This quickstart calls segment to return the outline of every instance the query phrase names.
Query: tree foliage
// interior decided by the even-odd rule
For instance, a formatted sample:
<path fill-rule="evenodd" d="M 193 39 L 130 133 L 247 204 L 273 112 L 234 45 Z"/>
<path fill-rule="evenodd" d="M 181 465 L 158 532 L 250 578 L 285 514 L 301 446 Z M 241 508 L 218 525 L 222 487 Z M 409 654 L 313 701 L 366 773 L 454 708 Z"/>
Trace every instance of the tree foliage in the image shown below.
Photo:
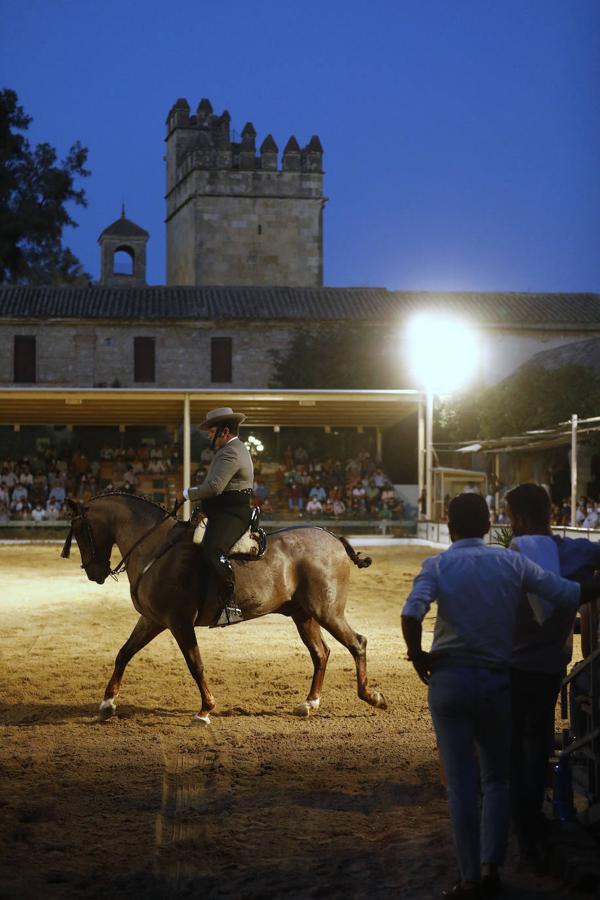
<path fill-rule="evenodd" d="M 383 326 L 370 326 L 334 323 L 300 329 L 296 332 L 285 351 L 271 351 L 272 363 L 271 387 L 294 389 L 389 389 L 406 387 L 405 378 L 395 345 L 390 338 L 390 329 Z"/>
<path fill-rule="evenodd" d="M 534 429 L 549 427 L 568 420 L 574 412 L 582 417 L 597 415 L 600 409 L 600 381 L 592 371 L 582 366 L 567 365 L 551 370 L 536 363 L 522 367 L 513 375 L 498 384 L 439 404 L 437 440 L 452 442 L 456 441 L 516 435 Z"/>
<path fill-rule="evenodd" d="M 88 151 L 78 142 L 74 143 L 64 159 L 59 162 L 54 148 L 45 142 L 33 147 L 22 133 L 28 129 L 31 119 L 20 105 L 14 90 L 0 90 L 0 283 L 25 284 L 53 284 L 86 282 L 90 278 L 70 249 L 63 246 L 63 231 L 66 226 L 77 227 L 66 206 L 71 203 L 81 206 L 87 206 L 84 190 L 76 186 L 76 178 L 90 175 L 85 166 Z"/>

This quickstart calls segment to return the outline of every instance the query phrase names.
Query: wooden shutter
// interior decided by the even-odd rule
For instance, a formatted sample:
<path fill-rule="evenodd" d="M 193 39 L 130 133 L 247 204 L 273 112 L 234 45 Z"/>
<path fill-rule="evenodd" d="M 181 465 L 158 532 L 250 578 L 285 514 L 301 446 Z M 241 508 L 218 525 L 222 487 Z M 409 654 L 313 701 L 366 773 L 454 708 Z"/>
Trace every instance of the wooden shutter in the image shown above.
<path fill-rule="evenodd" d="M 134 337 L 134 382 L 155 382 L 155 339 L 151 337 Z"/>
<path fill-rule="evenodd" d="M 36 383 L 36 338 L 32 336 L 14 336 L 14 383 Z"/>
<path fill-rule="evenodd" d="M 232 379 L 232 338 L 220 337 L 211 339 L 211 382 L 231 383 Z"/>

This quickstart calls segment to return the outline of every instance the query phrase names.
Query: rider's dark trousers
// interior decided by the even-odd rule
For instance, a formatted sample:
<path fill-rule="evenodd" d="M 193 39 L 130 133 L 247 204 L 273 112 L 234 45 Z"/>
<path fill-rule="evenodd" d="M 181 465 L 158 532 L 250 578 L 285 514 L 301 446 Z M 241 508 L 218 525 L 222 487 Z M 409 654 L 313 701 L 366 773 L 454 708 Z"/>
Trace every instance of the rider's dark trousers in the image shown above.
<path fill-rule="evenodd" d="M 221 557 L 226 555 L 249 527 L 251 517 L 250 494 L 237 491 L 230 491 L 202 501 L 202 508 L 208 519 L 205 535 L 200 546 L 203 560 L 217 577 L 218 581 L 233 582 L 233 574 L 229 565 L 222 562 Z"/>

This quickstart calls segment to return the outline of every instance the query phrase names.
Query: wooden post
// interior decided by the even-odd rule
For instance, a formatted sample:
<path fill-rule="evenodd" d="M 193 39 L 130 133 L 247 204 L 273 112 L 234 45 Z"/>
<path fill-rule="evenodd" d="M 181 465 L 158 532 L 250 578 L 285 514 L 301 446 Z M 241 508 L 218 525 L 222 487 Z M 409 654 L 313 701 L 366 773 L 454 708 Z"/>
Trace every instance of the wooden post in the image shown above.
<path fill-rule="evenodd" d="M 189 487 L 191 483 L 191 415 L 190 398 L 189 394 L 185 394 L 184 399 L 183 422 L 183 487 Z M 184 505 L 184 520 L 189 521 L 191 513 L 191 504 L 187 500 Z"/>

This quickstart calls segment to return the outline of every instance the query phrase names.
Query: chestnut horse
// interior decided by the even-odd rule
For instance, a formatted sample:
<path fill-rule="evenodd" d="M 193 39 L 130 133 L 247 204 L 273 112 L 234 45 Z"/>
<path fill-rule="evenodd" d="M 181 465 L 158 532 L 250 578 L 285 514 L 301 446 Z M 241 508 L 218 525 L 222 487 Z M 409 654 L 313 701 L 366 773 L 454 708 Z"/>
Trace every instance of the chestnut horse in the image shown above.
<path fill-rule="evenodd" d="M 209 626 L 216 620 L 221 606 L 214 590 L 206 590 L 199 548 L 192 543 L 193 527 L 177 522 L 174 516 L 143 496 L 114 492 L 99 495 L 85 504 L 70 503 L 73 515 L 63 555 L 68 557 L 71 539 L 74 535 L 81 553 L 82 565 L 89 579 L 101 585 L 111 573 L 111 548 L 116 544 L 125 561 L 133 604 L 140 617 L 127 641 L 119 651 L 100 708 L 100 719 L 113 716 L 124 671 L 131 658 L 165 629 L 171 630 L 201 694 L 201 707 L 194 720 L 208 725 L 215 701 L 206 681 L 194 626 Z M 254 560 L 232 560 L 236 578 L 236 599 L 246 621 L 275 612 L 290 616 L 310 654 L 314 671 L 308 698 L 293 711 L 305 717 L 318 708 L 329 651 L 322 637 L 320 625 L 348 649 L 355 661 L 359 697 L 374 707 L 386 708 L 384 695 L 368 688 L 366 657 L 367 639 L 350 628 L 344 614 L 352 560 L 359 568 L 370 564 L 370 558 L 360 559 L 348 542 L 317 526 L 289 527 L 269 535 L 265 556 Z"/>

